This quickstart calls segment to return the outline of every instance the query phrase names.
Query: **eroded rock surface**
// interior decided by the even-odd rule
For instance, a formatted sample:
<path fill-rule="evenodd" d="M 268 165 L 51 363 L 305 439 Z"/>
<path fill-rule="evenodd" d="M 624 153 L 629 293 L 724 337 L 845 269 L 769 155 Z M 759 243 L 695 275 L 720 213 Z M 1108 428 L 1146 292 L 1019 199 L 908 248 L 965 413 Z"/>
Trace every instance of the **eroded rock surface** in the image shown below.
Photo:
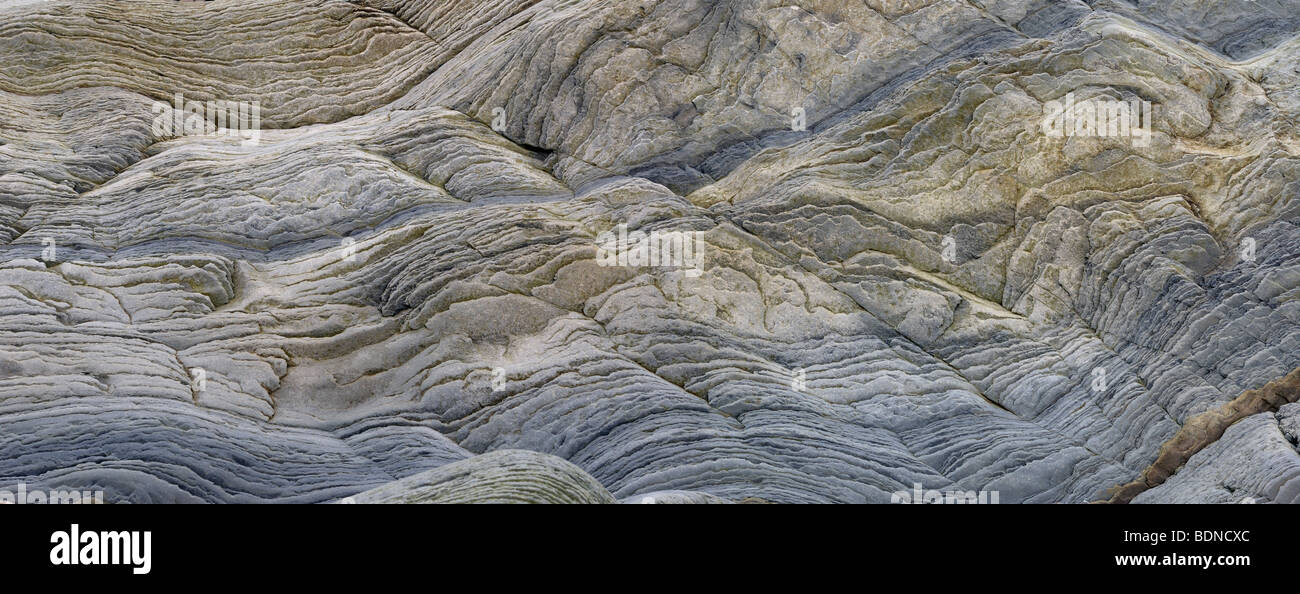
<path fill-rule="evenodd" d="M 1138 2 L 1057 0 L 657 0 L 217 0 L 206 2 L 0 2 L 0 482 L 105 489 L 107 501 L 305 502 L 360 501 L 884 502 L 910 488 L 1000 492 L 1000 502 L 1098 502 L 1140 477 L 1190 422 L 1300 368 L 1300 94 L 1300 0 Z M 1293 501 L 1300 495 L 1297 405 L 1238 416 L 1135 501 Z M 1150 137 L 1046 134 L 1042 123 L 1052 101 L 1150 103 Z M 602 236 L 620 230 L 699 239 L 700 266 L 604 266 Z M 196 135 L 158 129 L 178 93 L 196 101 L 259 102 L 262 123 L 257 142 L 221 132 L 211 117 Z"/>

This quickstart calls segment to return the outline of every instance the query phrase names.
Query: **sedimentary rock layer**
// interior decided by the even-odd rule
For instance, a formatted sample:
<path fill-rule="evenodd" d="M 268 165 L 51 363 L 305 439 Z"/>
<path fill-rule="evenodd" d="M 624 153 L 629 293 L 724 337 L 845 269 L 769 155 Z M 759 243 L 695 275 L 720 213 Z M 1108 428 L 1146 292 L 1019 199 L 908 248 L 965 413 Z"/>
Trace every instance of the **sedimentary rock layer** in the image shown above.
<path fill-rule="evenodd" d="M 362 501 L 883 502 L 910 488 L 999 492 L 1001 502 L 1095 502 L 1133 480 L 1150 486 L 1133 501 L 1293 501 L 1300 493 L 1296 405 L 1241 408 L 1234 403 L 1300 368 L 1300 97 L 1296 90 L 1300 1 L 866 0 L 862 2 L 743 0 L 220 0 L 201 2 L 91 0 L 0 6 L 0 482 L 104 489 L 108 501 L 301 502 Z M 1049 134 L 1044 116 L 1061 105 L 1150 105 L 1145 135 Z M 642 266 L 605 258 L 606 238 L 640 234 L 691 241 L 700 260 Z M 168 130 L 176 98 L 259 105 L 262 123 L 254 142 L 205 112 L 180 109 L 198 128 Z M 1170 447 L 1225 409 L 1210 431 L 1170 458 Z"/>
<path fill-rule="evenodd" d="M 1144 492 L 1165 482 L 1194 455 L 1222 438 L 1226 430 L 1245 418 L 1259 414 L 1276 413 L 1283 407 L 1300 400 L 1300 368 L 1287 376 L 1269 383 L 1259 389 L 1247 391 L 1220 408 L 1204 412 L 1188 420 L 1174 437 L 1162 446 L 1157 460 L 1141 474 L 1138 480 L 1118 487 L 1109 501 L 1115 503 L 1128 503 Z"/>

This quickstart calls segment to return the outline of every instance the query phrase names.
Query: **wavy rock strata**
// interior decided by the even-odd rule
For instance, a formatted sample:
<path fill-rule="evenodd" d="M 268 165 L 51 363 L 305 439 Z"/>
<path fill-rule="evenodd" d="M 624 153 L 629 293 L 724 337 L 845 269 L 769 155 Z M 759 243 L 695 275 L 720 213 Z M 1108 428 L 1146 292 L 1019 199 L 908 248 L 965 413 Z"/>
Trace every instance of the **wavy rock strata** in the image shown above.
<path fill-rule="evenodd" d="M 0 8 L 0 482 L 104 489 L 109 501 L 303 502 L 362 501 L 884 502 L 910 488 L 999 492 L 1001 503 L 1101 501 L 1157 464 L 1168 477 L 1134 502 L 1297 501 L 1297 404 L 1245 411 L 1176 461 L 1161 454 L 1207 414 L 1300 368 L 1300 94 L 1300 0 L 1153 1 L 1003 0 L 818 1 L 724 0 L 279 0 L 188 2 L 14 2 Z M 1041 125 L 1052 101 L 1143 101 L 1155 107 L 1149 138 L 1047 135 Z M 699 239 L 702 266 L 602 266 L 600 237 L 622 229 Z M 258 102 L 262 126 L 257 144 L 220 131 L 210 113 L 200 135 L 159 129 L 156 117 L 172 118 L 176 93 L 196 101 Z"/>

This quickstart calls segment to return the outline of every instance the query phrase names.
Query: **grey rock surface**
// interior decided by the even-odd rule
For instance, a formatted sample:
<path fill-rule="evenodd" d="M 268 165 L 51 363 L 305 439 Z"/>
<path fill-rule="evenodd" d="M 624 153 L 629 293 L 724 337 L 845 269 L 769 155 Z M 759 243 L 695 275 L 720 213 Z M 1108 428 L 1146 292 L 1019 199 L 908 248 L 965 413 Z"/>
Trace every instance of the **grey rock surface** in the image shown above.
<path fill-rule="evenodd" d="M 425 504 L 487 503 L 492 504 L 527 503 L 538 504 L 607 504 L 616 502 L 601 484 L 579 468 L 557 457 L 524 450 L 498 450 L 419 473 L 344 499 L 339 503 L 360 504 L 382 504 L 386 503 Z"/>
<path fill-rule="evenodd" d="M 660 0 L 218 0 L 203 2 L 93 0 L 0 5 L 0 482 L 104 489 L 109 502 L 509 501 L 588 502 L 880 502 L 917 484 L 926 489 L 1000 492 L 1001 503 L 1094 502 L 1140 476 L 1187 420 L 1300 368 L 1300 73 L 1300 0 L 1138 2 L 1057 0 Z M 1241 420 L 1138 502 L 1296 501 L 1296 404 Z M 1044 134 L 1047 104 L 1066 99 L 1152 103 L 1149 144 L 1130 137 Z M 699 241 L 700 267 L 602 265 L 603 237 L 620 229 Z M 197 134 L 160 133 L 156 118 L 173 118 L 175 93 L 197 101 L 259 102 L 262 125 L 255 145 L 222 131 L 209 113 Z"/>

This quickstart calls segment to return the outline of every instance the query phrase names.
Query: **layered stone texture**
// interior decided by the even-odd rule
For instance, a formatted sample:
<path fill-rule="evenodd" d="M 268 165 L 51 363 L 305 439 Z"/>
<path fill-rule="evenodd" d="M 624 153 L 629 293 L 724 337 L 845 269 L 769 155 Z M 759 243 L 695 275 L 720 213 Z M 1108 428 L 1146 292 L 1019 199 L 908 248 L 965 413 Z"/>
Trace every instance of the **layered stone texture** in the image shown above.
<path fill-rule="evenodd" d="M 1001 503 L 1105 501 L 1157 463 L 1163 447 L 1199 418 L 1300 368 L 1300 145 L 1294 64 L 1300 20 L 1257 17 L 1264 8 L 1293 16 L 1300 2 L 891 1 L 377 0 L 134 2 L 23 3 L 0 12 L 0 482 L 104 488 L 107 501 L 304 502 L 890 502 L 890 494 L 914 488 L 999 492 Z M 1133 501 L 1293 501 L 1298 493 L 1295 405 L 1281 402 L 1235 417 Z M 1150 143 L 1127 137 L 1049 137 L 1041 127 L 1047 103 L 1067 98 L 1151 103 Z M 228 135 L 159 134 L 175 92 L 197 100 L 259 101 L 264 128 L 255 146 Z M 671 266 L 601 266 L 598 237 L 623 225 L 631 231 L 692 234 L 701 240 L 702 272 Z"/>

